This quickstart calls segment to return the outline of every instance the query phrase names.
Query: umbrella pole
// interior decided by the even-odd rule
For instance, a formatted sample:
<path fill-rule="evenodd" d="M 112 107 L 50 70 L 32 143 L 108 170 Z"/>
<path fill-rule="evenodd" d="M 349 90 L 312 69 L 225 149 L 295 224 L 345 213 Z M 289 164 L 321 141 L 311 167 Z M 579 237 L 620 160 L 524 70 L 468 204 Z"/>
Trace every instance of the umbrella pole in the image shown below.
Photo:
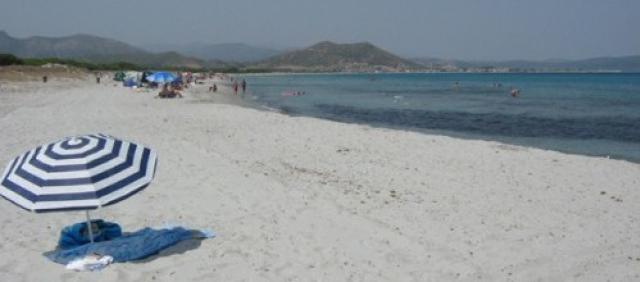
<path fill-rule="evenodd" d="M 84 212 L 86 213 L 87 225 L 89 235 L 91 243 L 95 242 L 94 241 L 92 228 L 90 216 L 88 209 Z"/>

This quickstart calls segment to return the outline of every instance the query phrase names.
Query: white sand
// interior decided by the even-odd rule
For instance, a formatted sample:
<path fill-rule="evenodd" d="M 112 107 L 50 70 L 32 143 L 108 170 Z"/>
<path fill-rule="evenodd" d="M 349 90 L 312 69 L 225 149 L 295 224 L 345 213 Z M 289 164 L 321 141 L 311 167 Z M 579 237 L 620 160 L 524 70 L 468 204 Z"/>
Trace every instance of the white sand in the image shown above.
<path fill-rule="evenodd" d="M 97 216 L 121 223 L 127 232 L 168 222 L 215 230 L 218 238 L 184 244 L 156 258 L 140 263 L 115 264 L 98 273 L 75 273 L 47 260 L 40 253 L 54 249 L 60 228 L 83 219 L 83 213 L 30 214 L 0 199 L 0 281 L 425 281 L 640 281 L 640 165 L 622 161 L 572 155 L 482 141 L 465 140 L 269 113 L 230 105 L 195 103 L 192 97 L 170 100 L 152 99 L 153 93 L 135 93 L 127 89 L 84 82 L 70 89 L 43 90 L 33 83 L 29 91 L 16 91 L 27 84 L 21 84 L 0 93 L 0 161 L 2 165 L 18 154 L 34 146 L 69 135 L 102 132 L 151 146 L 160 153 L 157 177 L 149 188 L 125 201 L 97 212 Z"/>

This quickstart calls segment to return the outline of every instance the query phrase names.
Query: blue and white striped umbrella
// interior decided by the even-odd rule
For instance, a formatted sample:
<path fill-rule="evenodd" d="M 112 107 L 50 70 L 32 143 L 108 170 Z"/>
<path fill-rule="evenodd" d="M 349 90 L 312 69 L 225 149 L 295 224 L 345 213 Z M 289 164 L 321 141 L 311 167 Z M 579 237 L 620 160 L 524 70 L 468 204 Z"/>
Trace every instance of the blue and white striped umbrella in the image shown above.
<path fill-rule="evenodd" d="M 24 209 L 37 212 L 72 210 L 90 210 L 116 203 L 144 189 L 154 177 L 157 160 L 156 152 L 149 148 L 101 134 L 65 138 L 60 141 L 40 146 L 17 157 L 10 162 L 2 175 L 0 186 L 0 195 Z"/>
<path fill-rule="evenodd" d="M 178 78 L 173 74 L 168 72 L 156 72 L 146 77 L 147 80 L 151 82 L 162 83 L 168 83 L 172 82 Z"/>

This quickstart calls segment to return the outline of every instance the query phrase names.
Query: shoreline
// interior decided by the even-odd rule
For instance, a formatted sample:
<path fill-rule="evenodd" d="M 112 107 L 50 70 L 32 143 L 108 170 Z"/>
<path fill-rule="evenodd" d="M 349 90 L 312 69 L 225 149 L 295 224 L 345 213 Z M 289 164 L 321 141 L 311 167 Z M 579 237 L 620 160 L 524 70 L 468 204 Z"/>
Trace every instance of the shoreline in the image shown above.
<path fill-rule="evenodd" d="M 532 146 L 528 146 L 524 144 L 515 144 L 511 142 L 504 142 L 490 136 L 472 136 L 467 134 L 454 132 L 448 132 L 441 130 L 436 130 L 396 126 L 388 124 L 370 124 L 362 122 L 352 121 L 354 122 L 336 120 L 327 118 L 301 114 L 291 114 L 275 108 L 270 108 L 252 100 L 247 100 L 240 94 L 234 96 L 233 91 L 229 85 L 216 79 L 219 89 L 217 93 L 212 93 L 204 90 L 204 86 L 192 86 L 189 93 L 195 96 L 193 103 L 216 104 L 224 104 L 244 108 L 281 114 L 291 118 L 302 117 L 338 123 L 348 125 L 352 125 L 374 129 L 378 129 L 423 134 L 427 136 L 438 136 L 464 140 L 488 142 L 506 146 L 520 147 L 524 149 L 533 149 L 571 155 L 596 158 L 618 160 L 640 165 L 640 160 L 636 161 L 627 159 L 614 157 L 567 152 L 560 150 L 549 149 Z M 205 83 L 206 89 L 212 83 Z M 247 95 L 252 95 L 248 92 Z"/>
<path fill-rule="evenodd" d="M 529 137 L 494 135 L 488 135 L 476 132 L 463 132 L 440 129 L 434 129 L 410 126 L 404 126 L 391 123 L 377 122 L 379 123 L 370 123 L 360 120 L 352 120 L 346 117 L 329 117 L 316 113 L 295 112 L 291 113 L 279 108 L 271 108 L 260 103 L 259 100 L 235 99 L 229 98 L 230 101 L 222 102 L 244 107 L 281 113 L 291 117 L 308 117 L 348 124 L 350 124 L 395 130 L 414 132 L 429 135 L 445 136 L 467 140 L 477 140 L 495 142 L 524 147 L 557 152 L 574 155 L 593 157 L 597 158 L 621 160 L 637 164 L 640 164 L 640 157 L 636 154 L 630 154 L 625 152 L 633 151 L 636 147 L 636 143 L 628 143 L 612 140 L 605 140 L 593 139 L 588 141 L 590 146 L 602 142 L 613 143 L 618 144 L 608 150 L 601 150 L 591 149 L 591 151 L 579 149 L 572 149 L 572 147 L 578 148 L 585 145 L 581 140 L 565 139 L 553 139 L 553 137 Z M 226 90 L 226 95 L 233 96 L 232 91 L 228 83 Z M 235 76 L 241 78 L 250 76 L 240 76 Z M 247 94 L 251 97 L 251 91 Z"/>
<path fill-rule="evenodd" d="M 396 126 L 384 124 L 371 124 L 360 122 L 354 122 L 342 121 L 307 115 L 301 115 L 289 114 L 276 108 L 269 108 L 244 97 L 251 97 L 250 91 L 243 95 L 240 90 L 238 95 L 234 95 L 229 82 L 216 79 L 207 79 L 204 85 L 198 85 L 192 86 L 182 93 L 187 93 L 183 102 L 194 104 L 226 105 L 268 113 L 274 113 L 282 115 L 288 118 L 306 118 L 321 121 L 367 128 L 371 130 L 386 130 L 420 134 L 429 137 L 442 137 L 462 140 L 495 143 L 495 144 L 556 153 L 589 158 L 623 161 L 636 165 L 640 164 L 625 159 L 611 158 L 604 156 L 588 155 L 576 153 L 570 153 L 556 150 L 502 142 L 490 139 L 492 137 L 470 137 L 457 132 L 445 133 L 441 130 L 436 130 Z M 75 90 L 93 86 L 104 87 L 113 87 L 117 90 L 124 90 L 139 93 L 151 93 L 156 94 L 157 90 L 146 90 L 142 91 L 121 87 L 121 83 L 108 80 L 99 85 L 95 84 L 92 77 L 88 78 L 61 78 L 51 81 L 46 84 L 36 81 L 2 81 L 5 87 L 4 92 L 0 94 L 11 95 L 28 92 L 41 93 L 51 91 L 55 92 Z M 206 91 L 214 80 L 218 87 L 218 91 L 214 93 Z M 175 99 L 159 99 L 162 100 L 183 100 L 175 97 Z"/>
<path fill-rule="evenodd" d="M 291 114 L 277 108 L 271 108 L 256 101 L 251 93 L 251 86 L 247 94 L 242 94 L 240 90 L 238 95 L 234 97 L 230 82 L 218 78 L 210 79 L 206 78 L 204 85 L 191 86 L 186 93 L 191 93 L 188 100 L 192 103 L 213 104 L 225 104 L 262 111 L 279 113 L 291 117 L 306 117 L 341 123 L 385 129 L 421 133 L 419 134 L 442 136 L 466 140 L 474 140 L 501 143 L 507 145 L 550 151 L 573 155 L 625 161 L 635 164 L 640 164 L 640 159 L 636 159 L 614 155 L 592 154 L 563 150 L 559 148 L 549 148 L 534 146 L 522 141 L 507 141 L 513 137 L 503 136 L 489 136 L 460 132 L 411 127 L 404 127 L 391 124 L 370 124 L 359 121 L 351 121 L 332 119 L 319 116 L 300 114 Z M 8 80 L 0 80 L 0 92 L 4 91 L 9 93 L 16 92 L 42 91 L 42 85 L 48 90 L 61 90 L 72 87 L 81 87 L 94 84 L 92 73 L 88 73 L 73 77 L 54 77 L 46 84 L 39 83 L 38 78 L 27 80 L 14 81 Z M 110 85 L 120 87 L 120 82 L 103 79 L 102 85 Z M 218 92 L 212 93 L 207 91 L 214 81 L 218 86 Z M 241 74 L 228 74 L 235 78 L 251 77 L 252 75 Z M 278 75 L 287 76 L 291 73 L 270 73 L 263 76 Z M 315 75 L 318 73 L 297 73 L 297 75 Z M 364 75 L 367 73 L 350 73 L 354 75 Z M 337 73 L 322 73 L 327 76 Z M 68 69 L 63 66 L 63 70 Z"/>

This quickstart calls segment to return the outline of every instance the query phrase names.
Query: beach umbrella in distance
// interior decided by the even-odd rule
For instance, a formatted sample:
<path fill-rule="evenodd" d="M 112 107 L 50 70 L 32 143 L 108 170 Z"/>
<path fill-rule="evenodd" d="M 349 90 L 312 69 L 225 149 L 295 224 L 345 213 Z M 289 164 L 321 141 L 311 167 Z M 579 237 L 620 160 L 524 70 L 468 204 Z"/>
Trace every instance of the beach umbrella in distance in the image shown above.
<path fill-rule="evenodd" d="M 168 83 L 172 82 L 178 78 L 173 74 L 169 72 L 155 72 L 145 78 L 150 82 L 163 83 Z"/>
<path fill-rule="evenodd" d="M 32 149 L 10 161 L 0 179 L 0 195 L 21 208 L 37 213 L 44 212 L 79 210 L 85 210 L 89 235 L 93 243 L 93 237 L 89 211 L 98 208 L 114 204 L 131 196 L 148 186 L 154 177 L 157 160 L 156 152 L 149 148 L 102 134 L 93 134 L 67 138 Z"/>

